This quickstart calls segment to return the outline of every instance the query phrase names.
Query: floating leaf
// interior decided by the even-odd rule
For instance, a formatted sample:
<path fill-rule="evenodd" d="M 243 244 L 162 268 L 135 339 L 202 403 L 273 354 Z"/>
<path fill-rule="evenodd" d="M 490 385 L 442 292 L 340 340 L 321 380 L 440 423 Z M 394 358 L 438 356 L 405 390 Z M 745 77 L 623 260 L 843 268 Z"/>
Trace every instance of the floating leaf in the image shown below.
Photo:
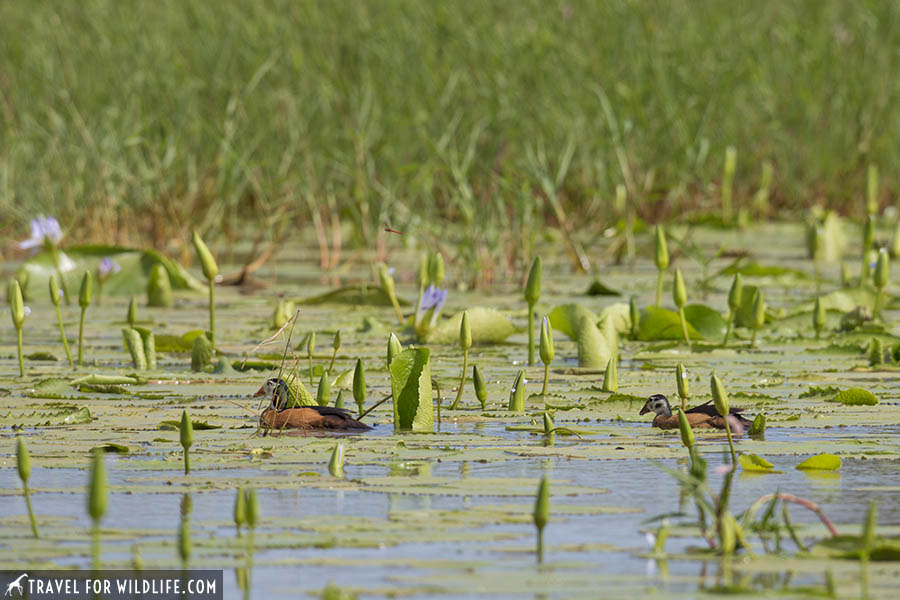
<path fill-rule="evenodd" d="M 64 251 L 59 250 L 59 257 L 68 290 L 78 289 L 83 272 L 96 272 L 102 259 L 111 258 L 121 267 L 119 271 L 110 274 L 103 284 L 103 295 L 129 295 L 141 294 L 145 291 L 150 273 L 154 266 L 158 264 L 164 268 L 174 289 L 186 289 L 205 291 L 206 287 L 175 262 L 154 250 L 138 250 L 119 246 L 97 245 L 71 246 Z M 57 274 L 50 251 L 43 250 L 24 263 L 23 268 L 28 275 L 27 285 L 33 285 L 42 290 L 46 290 L 50 276 Z"/>
<path fill-rule="evenodd" d="M 691 304 L 686 306 L 684 310 L 686 319 L 690 325 L 706 339 L 711 340 L 718 340 L 723 337 L 727 328 L 727 323 L 720 313 L 705 305 L 699 304 Z"/>
<path fill-rule="evenodd" d="M 878 401 L 877 397 L 867 390 L 859 388 L 851 388 L 840 392 L 829 402 L 838 402 L 847 405 L 855 406 L 864 405 L 877 405 Z"/>
<path fill-rule="evenodd" d="M 181 421 L 180 419 L 178 420 L 165 420 L 160 422 L 157 427 L 158 430 L 176 431 L 180 431 Z M 192 428 L 194 430 L 205 430 L 220 429 L 222 425 L 216 425 L 203 421 L 191 420 Z"/>
<path fill-rule="evenodd" d="M 767 460 L 754 454 L 742 454 L 738 456 L 738 461 L 745 471 L 760 472 L 774 472 L 774 465 Z"/>
<path fill-rule="evenodd" d="M 827 470 L 831 471 L 840 469 L 842 465 L 842 461 L 840 457 L 832 454 L 819 454 L 808 458 L 796 466 L 796 469 L 803 470 Z"/>
<path fill-rule="evenodd" d="M 683 340 L 683 332 L 679 315 L 675 311 L 653 306 L 649 306 L 642 310 L 639 322 L 638 339 L 644 341 L 667 340 Z M 691 339 L 702 339 L 703 337 L 692 324 L 688 321 L 688 333 Z"/>
<path fill-rule="evenodd" d="M 54 362 L 59 360 L 56 356 L 49 352 L 43 351 L 38 351 L 40 352 L 35 352 L 25 355 L 25 359 L 36 361 L 45 361 Z"/>
<path fill-rule="evenodd" d="M 467 312 L 473 344 L 493 344 L 502 342 L 511 335 L 516 332 L 516 328 L 503 313 L 492 308 L 474 307 L 464 311 L 460 311 L 429 330 L 426 334 L 426 341 L 430 343 L 439 344 L 458 343 L 463 312 Z"/>
<path fill-rule="evenodd" d="M 618 291 L 607 286 L 598 279 L 595 279 L 587 289 L 586 294 L 590 296 L 621 296 L 622 294 Z"/>
<path fill-rule="evenodd" d="M 390 365 L 391 384 L 393 397 L 394 427 L 399 430 L 433 431 L 433 404 L 430 365 L 430 351 L 426 348 L 409 348 L 396 355 Z"/>
<path fill-rule="evenodd" d="M 392 306 L 390 295 L 381 286 L 367 285 L 342 287 L 310 297 L 294 300 L 295 304 L 306 305 L 339 304 L 377 306 Z M 398 298 L 400 305 L 407 306 L 409 302 Z"/>
<path fill-rule="evenodd" d="M 579 364 L 581 368 L 605 369 L 610 359 L 617 355 L 617 344 L 613 322 L 608 319 L 603 321 L 605 327 L 601 330 L 597 325 L 598 317 L 593 312 L 580 305 L 574 304 L 566 304 L 555 307 L 549 315 L 550 321 L 554 329 L 562 332 L 576 341 Z"/>
<path fill-rule="evenodd" d="M 88 423 L 92 421 L 92 416 L 88 407 L 82 406 L 74 412 L 66 416 L 63 420 L 63 424 L 75 424 Z"/>
<path fill-rule="evenodd" d="M 730 265 L 722 270 L 719 274 L 724 275 L 733 275 L 739 272 L 742 276 L 749 277 L 772 277 L 789 276 L 801 279 L 809 279 L 809 275 L 805 272 L 800 270 L 788 268 L 777 265 L 762 265 L 755 261 L 744 261 Z"/>
<path fill-rule="evenodd" d="M 98 450 L 107 453 L 126 454 L 130 451 L 128 447 L 124 445 L 113 443 L 107 443 L 91 448 L 91 452 Z"/>

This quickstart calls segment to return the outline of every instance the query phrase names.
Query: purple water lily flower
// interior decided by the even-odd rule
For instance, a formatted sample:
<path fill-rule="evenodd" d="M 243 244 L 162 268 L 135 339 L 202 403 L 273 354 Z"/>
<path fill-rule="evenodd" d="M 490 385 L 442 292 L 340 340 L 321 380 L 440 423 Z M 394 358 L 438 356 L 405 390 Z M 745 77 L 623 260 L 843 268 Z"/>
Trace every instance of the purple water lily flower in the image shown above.
<path fill-rule="evenodd" d="M 64 235 L 56 218 L 40 216 L 30 221 L 30 237 L 18 244 L 21 249 L 34 249 L 43 245 L 47 239 L 53 245 L 57 245 Z"/>
<path fill-rule="evenodd" d="M 99 262 L 98 271 L 100 279 L 105 279 L 121 270 L 121 266 L 115 261 L 109 257 L 105 257 Z"/>

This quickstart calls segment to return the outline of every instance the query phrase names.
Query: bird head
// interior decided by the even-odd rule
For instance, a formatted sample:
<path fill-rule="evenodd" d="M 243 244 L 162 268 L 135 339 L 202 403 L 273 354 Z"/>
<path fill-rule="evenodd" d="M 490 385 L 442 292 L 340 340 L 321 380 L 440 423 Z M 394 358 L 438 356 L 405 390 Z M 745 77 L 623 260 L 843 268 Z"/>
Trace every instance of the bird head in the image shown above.
<path fill-rule="evenodd" d="M 275 377 L 267 379 L 265 383 L 260 387 L 254 395 L 254 397 L 259 397 L 264 396 L 272 399 L 274 405 L 280 410 L 286 406 L 288 395 L 288 387 L 286 383 L 283 379 Z"/>
<path fill-rule="evenodd" d="M 670 416 L 672 415 L 670 404 L 666 396 L 661 394 L 655 394 L 649 397 L 639 414 L 642 415 L 652 412 L 657 415 Z"/>

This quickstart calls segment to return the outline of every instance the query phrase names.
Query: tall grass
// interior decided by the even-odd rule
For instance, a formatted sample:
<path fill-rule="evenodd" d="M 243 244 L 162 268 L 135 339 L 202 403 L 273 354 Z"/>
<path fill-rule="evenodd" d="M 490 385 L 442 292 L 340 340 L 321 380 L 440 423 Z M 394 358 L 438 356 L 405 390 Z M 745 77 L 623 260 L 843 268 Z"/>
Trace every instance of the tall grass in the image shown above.
<path fill-rule="evenodd" d="M 534 228 L 545 221 L 567 230 L 608 224 L 616 185 L 624 183 L 638 213 L 653 218 L 717 209 L 725 147 L 735 145 L 739 158 L 734 181 L 734 205 L 743 206 L 757 189 L 764 160 L 776 167 L 770 198 L 773 209 L 799 208 L 823 197 L 839 208 L 862 212 L 867 164 L 880 165 L 883 203 L 897 187 L 899 122 L 900 4 L 876 1 L 808 0 L 804 2 L 572 1 L 420 2 L 416 0 L 213 2 L 87 0 L 79 2 L 0 2 L 0 230 L 8 231 L 36 212 L 50 213 L 69 223 L 90 222 L 91 228 L 68 227 L 72 237 L 163 244 L 175 237 L 184 249 L 192 227 L 212 242 L 218 236 L 241 237 L 250 218 L 265 232 L 279 208 L 301 224 L 336 215 L 353 226 L 353 243 L 374 243 L 384 221 L 440 245 L 447 219 L 461 224 L 464 263 L 494 269 L 493 248 L 526 265 Z"/>

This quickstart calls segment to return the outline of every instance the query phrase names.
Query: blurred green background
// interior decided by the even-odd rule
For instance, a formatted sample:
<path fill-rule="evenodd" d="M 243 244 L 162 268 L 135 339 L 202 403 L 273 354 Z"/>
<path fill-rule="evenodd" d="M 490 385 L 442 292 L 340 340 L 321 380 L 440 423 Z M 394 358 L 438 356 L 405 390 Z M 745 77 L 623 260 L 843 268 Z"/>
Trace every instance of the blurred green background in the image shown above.
<path fill-rule="evenodd" d="M 246 238 L 282 227 L 340 226 L 347 244 L 373 244 L 385 221 L 421 237 L 442 238 L 453 221 L 473 256 L 511 246 L 543 224 L 567 226 L 576 235 L 609 227 L 621 218 L 613 201 L 616 185 L 625 183 L 638 215 L 650 221 L 701 218 L 717 211 L 725 147 L 737 148 L 734 205 L 747 207 L 757 189 L 764 160 L 775 166 L 769 207 L 758 208 L 759 216 L 795 218 L 817 202 L 857 217 L 863 213 L 868 164 L 879 165 L 881 206 L 893 202 L 898 167 L 900 2 L 814 0 L 802 1 L 465 1 L 377 0 L 342 2 L 278 1 L 89 0 L 0 2 L 0 228 L 10 249 L 30 217 L 40 213 L 57 215 L 72 240 L 155 244 L 185 243 L 194 226 L 209 240 Z"/>

